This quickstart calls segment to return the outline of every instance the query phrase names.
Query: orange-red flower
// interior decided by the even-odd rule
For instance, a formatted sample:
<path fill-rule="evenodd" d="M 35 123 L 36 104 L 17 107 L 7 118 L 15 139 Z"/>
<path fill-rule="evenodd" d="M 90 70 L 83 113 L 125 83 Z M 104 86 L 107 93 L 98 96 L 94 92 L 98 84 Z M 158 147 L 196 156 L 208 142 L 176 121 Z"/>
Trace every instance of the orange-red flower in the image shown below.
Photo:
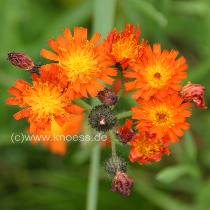
<path fill-rule="evenodd" d="M 131 162 L 136 162 L 136 161 L 140 164 L 148 164 L 152 162 L 159 161 L 160 161 L 163 155 L 165 154 L 169 155 L 170 154 L 169 145 L 168 141 L 166 139 L 162 138 L 163 139 L 157 138 L 156 134 L 151 134 L 146 132 L 142 132 L 138 134 L 128 143 L 131 145 L 130 155 L 129 153 L 129 158 Z"/>
<path fill-rule="evenodd" d="M 135 25 L 127 24 L 126 25 L 124 31 L 120 32 L 116 29 L 115 29 L 111 32 L 109 34 L 103 43 L 105 47 L 109 52 L 113 60 L 116 64 L 121 64 L 122 68 L 124 69 L 137 60 L 142 56 L 144 47 L 145 47 L 146 43 L 146 42 L 139 43 L 140 29 L 139 25 L 136 30 L 134 26 Z"/>
<path fill-rule="evenodd" d="M 71 98 L 80 97 L 89 97 L 87 96 L 95 97 L 99 91 L 103 89 L 105 85 L 100 82 L 108 84 L 112 84 L 113 80 L 114 79 L 110 77 L 117 75 L 116 69 L 112 68 L 113 64 L 111 58 L 107 55 L 107 51 L 100 47 L 96 45 L 100 37 L 100 33 L 94 33 L 93 37 L 89 41 L 87 38 L 87 29 L 80 27 L 74 27 L 74 36 L 72 36 L 71 32 L 68 28 L 64 30 L 64 36 L 58 36 L 57 40 L 51 38 L 48 43 L 51 48 L 55 51 L 55 53 L 42 48 L 41 55 L 44 57 L 57 63 L 51 65 L 56 65 L 58 69 L 58 74 L 62 83 L 66 83 L 68 86 L 68 93 Z"/>
<path fill-rule="evenodd" d="M 138 120 L 136 127 L 137 130 L 142 131 L 148 131 L 152 133 L 156 133 L 158 138 L 161 138 L 167 135 L 171 141 L 176 141 L 179 136 L 180 138 L 183 134 L 183 131 L 188 129 L 190 125 L 186 122 L 186 118 L 190 116 L 191 112 L 189 111 L 190 105 L 189 103 L 183 103 L 183 99 L 175 93 L 171 96 L 169 96 L 162 100 L 152 99 L 148 101 L 143 100 L 139 101 L 141 105 L 140 107 L 133 107 L 132 112 L 133 110 L 133 118 Z"/>
<path fill-rule="evenodd" d="M 132 129 L 132 124 L 133 124 L 132 120 L 128 119 L 127 119 L 122 127 L 118 128 L 117 130 L 117 134 L 120 142 L 125 143 L 125 144 L 134 137 L 135 134 L 133 130 Z"/>
<path fill-rule="evenodd" d="M 7 104 L 12 105 L 18 105 L 23 109 L 15 114 L 14 117 L 17 120 L 24 118 L 26 118 L 30 124 L 29 129 L 29 133 L 33 134 L 42 135 L 48 135 L 50 138 L 56 134 L 62 135 L 66 135 L 75 134 L 75 132 L 79 132 L 79 127 L 81 127 L 81 119 L 83 115 L 83 109 L 78 106 L 71 103 L 68 98 L 64 89 L 58 84 L 53 82 L 49 80 L 51 75 L 48 76 L 43 74 L 43 77 L 34 76 L 33 84 L 31 85 L 23 80 L 17 80 L 15 86 L 10 88 L 9 91 L 14 97 L 8 98 L 7 100 Z M 45 144 L 51 145 L 53 151 L 56 151 L 55 144 L 60 153 L 64 153 L 64 142 L 61 143 L 49 141 L 49 142 Z M 58 146 L 63 147 L 59 149 Z"/>
<path fill-rule="evenodd" d="M 126 88 L 128 91 L 135 90 L 134 98 L 143 98 L 148 101 L 152 97 L 160 99 L 165 97 L 170 94 L 171 94 L 175 91 L 179 91 L 181 88 L 180 82 L 187 76 L 186 71 L 187 67 L 186 62 L 184 56 L 177 59 L 178 51 L 174 50 L 169 51 L 165 50 L 161 51 L 161 48 L 159 44 L 154 44 L 152 49 L 150 45 L 145 48 L 144 53 L 141 60 L 136 63 L 132 65 L 130 72 L 125 72 L 125 77 L 134 79 L 134 80 L 126 84 Z"/>
<path fill-rule="evenodd" d="M 194 102 L 195 106 L 202 109 L 207 109 L 207 106 L 206 106 L 204 97 L 205 93 L 205 87 L 200 84 L 193 84 L 190 82 L 188 82 L 188 84 L 182 87 L 181 93 L 180 93 L 182 98 L 187 102 Z"/>

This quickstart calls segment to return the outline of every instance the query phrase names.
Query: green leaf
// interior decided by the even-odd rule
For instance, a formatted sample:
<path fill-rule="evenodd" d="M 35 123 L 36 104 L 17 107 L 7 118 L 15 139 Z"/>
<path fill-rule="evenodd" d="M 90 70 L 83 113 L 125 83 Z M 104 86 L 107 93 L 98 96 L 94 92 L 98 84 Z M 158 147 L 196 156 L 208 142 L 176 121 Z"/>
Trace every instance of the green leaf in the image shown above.
<path fill-rule="evenodd" d="M 184 146 L 184 152 L 189 160 L 192 162 L 196 162 L 197 154 L 197 149 L 194 141 L 190 131 L 187 131 L 185 134 L 183 142 L 182 142 Z"/>
<path fill-rule="evenodd" d="M 199 1 L 171 1 L 170 7 L 169 9 L 174 12 L 180 13 L 186 15 L 194 15 L 205 16 L 208 12 L 208 6 L 205 2 Z"/>
<path fill-rule="evenodd" d="M 161 209 L 166 210 L 192 210 L 192 207 L 189 205 L 181 201 L 180 201 L 173 196 L 168 195 L 168 193 L 165 193 L 159 190 L 154 188 L 150 183 L 150 182 L 145 183 L 145 179 L 144 181 L 143 177 L 137 177 L 138 176 L 137 174 L 133 174 L 133 177 L 136 177 L 134 187 L 137 192 L 151 202 L 155 204 Z"/>
<path fill-rule="evenodd" d="M 200 190 L 199 191 L 197 198 L 197 205 L 196 210 L 205 210 L 209 209 L 210 203 L 210 194 L 209 196 L 210 188 L 210 179 L 209 179 L 205 182 L 204 182 Z"/>
<path fill-rule="evenodd" d="M 162 27 L 166 27 L 168 22 L 167 18 L 164 15 L 164 14 L 157 10 L 152 4 L 147 1 L 141 0 L 131 0 L 128 2 L 132 2 L 139 10 L 139 11 L 143 13 L 152 19 L 156 22 Z"/>
<path fill-rule="evenodd" d="M 113 27 L 114 23 L 115 15 L 116 1 L 114 0 L 100 0 L 102 1 L 95 0 L 94 8 L 93 13 L 94 11 L 93 27 L 93 31 L 97 31 L 102 34 L 103 37 L 105 37 L 109 31 L 111 31 Z M 104 9 L 106 8 L 110 8 L 108 10 Z M 111 8 L 110 6 L 111 4 Z"/>
<path fill-rule="evenodd" d="M 169 184 L 173 182 L 181 177 L 185 175 L 187 175 L 193 178 L 198 178 L 200 177 L 200 173 L 198 169 L 194 166 L 190 165 L 176 165 L 178 166 L 173 166 L 166 168 L 157 174 L 156 179 L 161 182 L 164 183 Z"/>

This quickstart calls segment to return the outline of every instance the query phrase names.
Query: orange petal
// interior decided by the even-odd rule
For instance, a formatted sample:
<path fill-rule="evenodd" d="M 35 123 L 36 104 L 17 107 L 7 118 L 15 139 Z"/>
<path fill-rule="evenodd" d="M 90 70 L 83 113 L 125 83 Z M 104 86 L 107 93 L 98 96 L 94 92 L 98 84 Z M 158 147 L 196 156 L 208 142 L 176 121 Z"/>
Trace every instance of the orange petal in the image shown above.
<path fill-rule="evenodd" d="M 8 92 L 17 97 L 21 96 L 21 94 L 22 92 L 18 89 L 14 87 L 10 87 L 8 91 Z"/>
<path fill-rule="evenodd" d="M 59 57 L 54 53 L 48 50 L 44 49 L 42 49 L 40 53 L 41 56 L 47 59 L 55 61 L 59 61 Z"/>
<path fill-rule="evenodd" d="M 27 109 L 22 110 L 14 114 L 13 116 L 16 120 L 20 120 L 20 119 L 28 117 L 30 114 L 31 108 L 27 108 Z"/>
<path fill-rule="evenodd" d="M 74 35 L 75 43 L 79 45 L 80 44 L 84 41 L 87 40 L 87 29 L 82 27 L 75 27 L 74 30 Z"/>
<path fill-rule="evenodd" d="M 48 42 L 48 44 L 54 51 L 58 52 L 59 51 L 59 47 L 56 41 L 52 38 L 52 40 L 51 38 Z"/>
<path fill-rule="evenodd" d="M 100 34 L 101 33 L 95 32 L 92 37 L 90 41 L 94 46 L 96 43 L 97 43 L 101 36 Z"/>
<path fill-rule="evenodd" d="M 6 100 L 6 104 L 9 105 L 19 105 L 20 104 L 20 100 L 16 98 L 9 98 Z"/>

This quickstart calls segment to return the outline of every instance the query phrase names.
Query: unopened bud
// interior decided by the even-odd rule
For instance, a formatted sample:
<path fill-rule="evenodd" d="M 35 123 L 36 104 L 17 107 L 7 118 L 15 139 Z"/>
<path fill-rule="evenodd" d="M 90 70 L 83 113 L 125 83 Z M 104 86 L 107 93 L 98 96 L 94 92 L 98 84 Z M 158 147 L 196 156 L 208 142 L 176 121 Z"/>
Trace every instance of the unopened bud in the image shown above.
<path fill-rule="evenodd" d="M 133 179 L 130 177 L 125 173 L 121 172 L 117 172 L 113 180 L 112 185 L 112 191 L 115 192 L 119 192 L 121 194 L 125 196 L 129 196 L 133 187 Z"/>
<path fill-rule="evenodd" d="M 107 106 L 103 105 L 99 105 L 99 106 L 94 107 L 91 111 L 89 115 L 89 122 L 92 128 L 96 129 L 98 131 L 107 131 L 111 129 L 116 123 L 116 118 L 114 114 L 111 109 Z"/>
<path fill-rule="evenodd" d="M 207 108 L 205 104 L 204 95 L 205 87 L 199 84 L 192 84 L 191 82 L 187 82 L 189 83 L 183 87 L 181 91 L 181 95 L 185 102 L 194 102 L 197 107 L 200 108 L 205 109 Z"/>
<path fill-rule="evenodd" d="M 118 99 L 117 95 L 110 89 L 105 88 L 104 90 L 99 92 L 98 95 L 98 99 L 104 104 L 108 106 L 110 106 L 116 104 Z"/>
<path fill-rule="evenodd" d="M 22 69 L 29 70 L 33 68 L 35 66 L 34 63 L 31 58 L 27 55 L 23 53 L 17 52 L 11 52 L 13 53 L 8 53 L 8 59 L 13 65 Z"/>
<path fill-rule="evenodd" d="M 114 177 L 118 171 L 122 172 L 126 172 L 127 170 L 127 165 L 126 161 L 122 158 L 118 156 L 114 156 L 112 157 L 111 157 L 107 160 L 106 160 L 104 165 L 105 169 L 105 170 L 110 176 Z"/>
<path fill-rule="evenodd" d="M 8 53 L 8 59 L 12 65 L 13 65 L 22 69 L 30 71 L 31 73 L 35 73 L 39 74 L 39 69 L 38 71 L 39 66 L 34 64 L 33 60 L 27 55 L 25 53 L 17 52 L 10 52 L 12 53 Z"/>

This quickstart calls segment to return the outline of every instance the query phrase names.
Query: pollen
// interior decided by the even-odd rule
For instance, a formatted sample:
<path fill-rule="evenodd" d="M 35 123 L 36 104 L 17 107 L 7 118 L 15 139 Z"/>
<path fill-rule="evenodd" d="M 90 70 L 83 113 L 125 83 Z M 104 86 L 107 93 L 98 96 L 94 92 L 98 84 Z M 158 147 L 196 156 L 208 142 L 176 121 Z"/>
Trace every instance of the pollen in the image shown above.
<path fill-rule="evenodd" d="M 39 84 L 35 82 L 34 85 L 29 91 L 27 96 L 23 97 L 23 101 L 30 106 L 33 113 L 36 113 L 38 118 L 50 117 L 56 113 L 60 113 L 63 109 L 62 98 L 61 90 L 57 87 L 52 87 L 47 83 L 39 83 Z"/>
<path fill-rule="evenodd" d="M 147 67 L 145 70 L 145 77 L 149 85 L 154 88 L 160 88 L 165 86 L 166 85 L 167 85 L 168 80 L 172 77 L 171 72 L 167 67 L 162 64 L 159 64 L 157 63 Z"/>
<path fill-rule="evenodd" d="M 90 78 L 95 75 L 95 77 L 98 71 L 99 71 L 99 67 L 98 62 L 94 53 L 92 49 L 88 46 L 88 42 L 87 45 L 72 52 L 71 51 L 67 53 L 66 53 L 65 57 L 61 58 L 59 64 L 66 72 L 70 82 L 74 82 L 81 78 L 85 78 L 86 79 Z"/>
<path fill-rule="evenodd" d="M 115 41 L 112 45 L 112 54 L 115 58 L 117 62 L 121 62 L 124 59 L 129 59 L 133 60 L 138 57 L 139 51 L 139 45 L 136 39 L 135 39 L 133 34 L 129 35 L 131 36 L 121 37 Z"/>
<path fill-rule="evenodd" d="M 164 106 L 156 106 L 158 107 L 154 107 L 150 114 L 154 125 L 159 126 L 166 126 L 166 125 L 170 126 L 172 124 L 173 114 L 172 109 L 171 111 L 170 107 Z"/>

